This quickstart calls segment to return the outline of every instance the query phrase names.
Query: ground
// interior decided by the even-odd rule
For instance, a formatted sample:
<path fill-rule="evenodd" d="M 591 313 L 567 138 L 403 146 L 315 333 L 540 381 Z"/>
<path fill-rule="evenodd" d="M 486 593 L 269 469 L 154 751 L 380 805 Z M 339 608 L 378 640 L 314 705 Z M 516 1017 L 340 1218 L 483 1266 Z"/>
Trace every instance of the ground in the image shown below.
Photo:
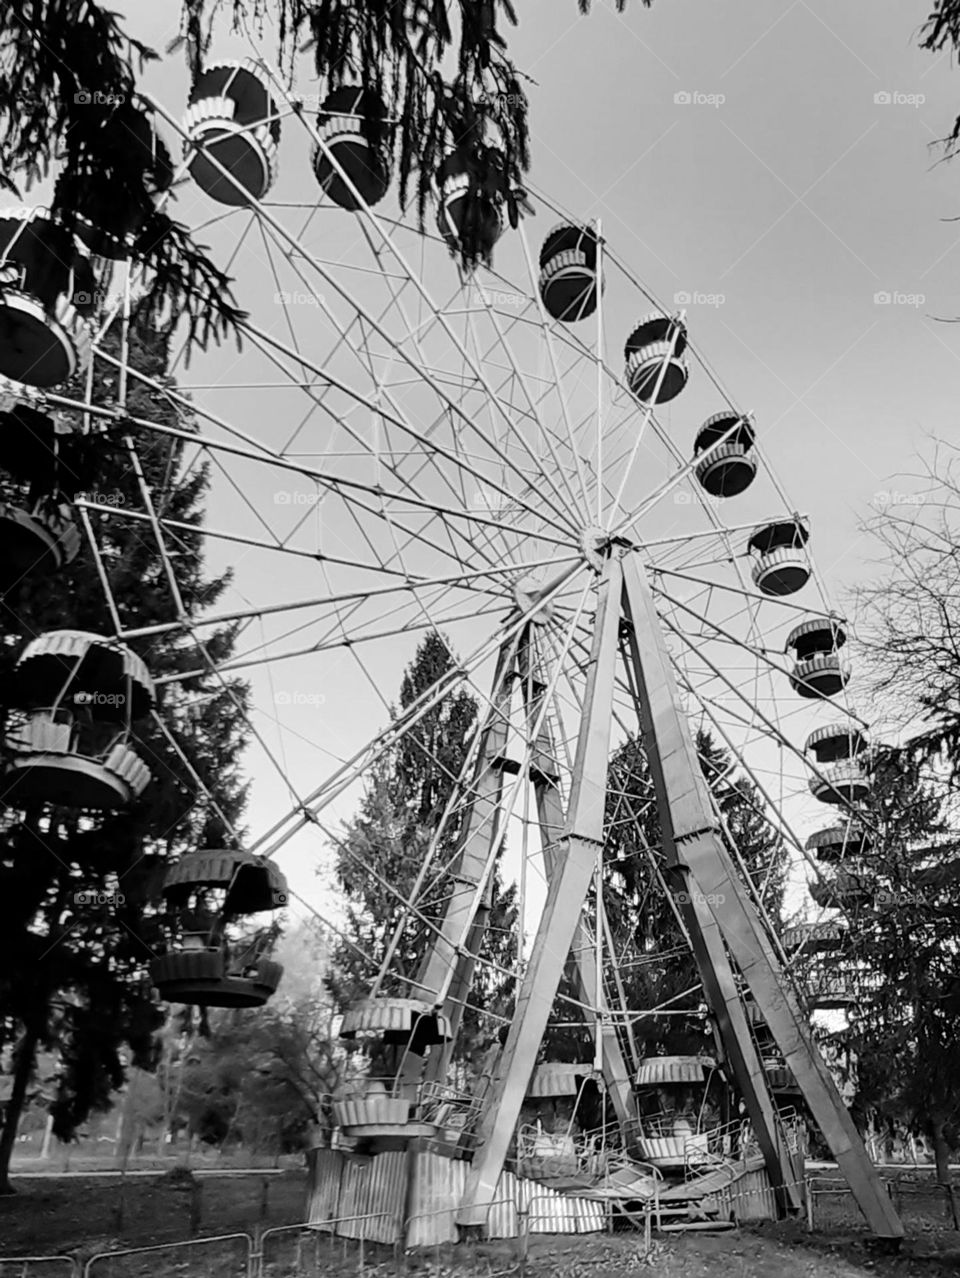
<path fill-rule="evenodd" d="M 760 1225 L 718 1235 L 702 1232 L 655 1239 L 652 1254 L 644 1260 L 642 1238 L 634 1233 L 581 1237 L 533 1237 L 523 1265 L 515 1241 L 432 1251 L 400 1258 L 385 1250 L 366 1247 L 361 1261 L 368 1278 L 387 1278 L 402 1272 L 413 1278 L 522 1278 L 626 1278 L 631 1273 L 659 1278 L 903 1278 L 958 1278 L 960 1274 L 960 1234 L 939 1218 L 913 1222 L 908 1240 L 898 1256 L 883 1255 L 852 1223 L 834 1215 L 829 1232 L 808 1233 L 801 1222 Z M 70 1253 L 87 1258 L 97 1252 L 157 1244 L 238 1232 L 251 1234 L 302 1219 L 305 1179 L 301 1169 L 272 1175 L 183 1177 L 157 1176 L 127 1179 L 122 1218 L 118 1215 L 119 1179 L 78 1177 L 15 1181 L 20 1193 L 0 1201 L 0 1278 L 20 1277 L 22 1269 L 2 1264 L 2 1255 Z M 95 1262 L 90 1278 L 239 1278 L 246 1273 L 244 1244 L 234 1241 L 198 1243 L 185 1249 Z M 355 1244 L 293 1231 L 269 1236 L 264 1247 L 264 1278 L 336 1276 L 360 1272 L 361 1257 Z M 30 1270 L 30 1278 L 45 1278 L 46 1270 Z M 57 1278 L 65 1278 L 66 1270 L 49 1270 Z"/>

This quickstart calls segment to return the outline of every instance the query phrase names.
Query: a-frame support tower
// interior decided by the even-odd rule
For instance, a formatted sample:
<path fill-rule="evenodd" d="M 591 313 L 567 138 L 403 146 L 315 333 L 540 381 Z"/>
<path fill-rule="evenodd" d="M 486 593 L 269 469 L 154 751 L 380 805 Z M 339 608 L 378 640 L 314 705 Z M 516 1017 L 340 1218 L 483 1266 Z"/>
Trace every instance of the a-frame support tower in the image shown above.
<path fill-rule="evenodd" d="M 874 1234 L 901 1237 L 903 1228 L 812 1038 L 807 1019 L 782 974 L 771 941 L 733 865 L 711 804 L 679 697 L 650 590 L 635 552 L 608 546 L 598 583 L 597 608 L 570 799 L 561 837 L 553 844 L 547 899 L 518 994 L 514 1017 L 476 1128 L 477 1145 L 457 1219 L 464 1227 L 483 1227 L 492 1203 L 563 971 L 581 925 L 581 915 L 602 843 L 615 682 L 621 640 L 625 640 L 629 679 L 639 694 L 643 733 L 659 808 L 668 883 L 689 932 L 705 992 L 783 1211 L 797 1207 L 798 1195 L 777 1114 L 737 990 L 735 971 L 740 972 Z M 558 819 L 554 808 L 547 824 Z"/>

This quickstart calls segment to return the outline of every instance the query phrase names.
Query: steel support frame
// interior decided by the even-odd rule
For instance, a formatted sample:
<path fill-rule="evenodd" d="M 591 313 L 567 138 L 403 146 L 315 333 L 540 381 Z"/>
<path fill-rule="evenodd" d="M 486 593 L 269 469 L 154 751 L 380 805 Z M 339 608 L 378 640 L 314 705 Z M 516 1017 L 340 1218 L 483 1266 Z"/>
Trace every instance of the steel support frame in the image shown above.
<path fill-rule="evenodd" d="M 562 797 L 558 786 L 555 748 L 546 718 L 540 716 L 545 687 L 540 679 L 529 629 L 521 638 L 518 656 L 518 666 L 528 729 L 531 733 L 540 718 L 540 729 L 531 753 L 531 766 L 546 878 L 549 883 L 557 872 L 561 837 L 564 830 Z M 604 1005 L 597 1009 L 600 1019 L 600 1044 L 605 1086 L 617 1119 L 625 1136 L 636 1131 L 637 1105 L 629 1070 L 614 1023 L 603 1017 Z M 588 1006 L 594 1002 L 598 985 L 595 953 L 581 918 L 578 922 L 574 936 L 569 967 L 578 1000 Z M 596 1043 L 597 1025 L 588 1019 L 588 1027 Z"/>
<path fill-rule="evenodd" d="M 477 1129 L 478 1147 L 469 1171 L 456 1222 L 465 1227 L 484 1228 L 514 1133 L 559 984 L 580 920 L 582 907 L 595 870 L 598 849 L 602 846 L 618 635 L 623 577 L 619 554 L 607 558 L 598 587 L 598 603 L 568 816 L 557 852 L 555 872 L 549 881 L 546 901 L 528 963 L 522 977 L 513 1018 L 492 1085 L 485 1098 Z"/>
<path fill-rule="evenodd" d="M 743 977 L 859 1205 L 870 1228 L 880 1237 L 899 1238 L 904 1229 L 811 1035 L 808 1022 L 782 972 L 766 930 L 732 862 L 714 814 L 669 661 L 651 591 L 634 554 L 624 562 L 624 597 L 647 728 L 651 735 L 648 747 L 662 817 L 666 814 L 676 868 L 686 879 L 685 896 L 697 905 L 690 937 L 700 934 L 705 949 L 726 948 Z M 713 990 L 707 990 L 737 1079 L 749 1106 L 751 1092 L 769 1095 L 765 1078 L 755 1087 L 751 1060 L 756 1053 L 739 998 L 733 1007 L 721 989 L 718 1002 Z M 765 1156 L 772 1177 L 781 1161 L 773 1155 L 778 1133 L 763 1129 L 765 1107 L 761 1103 L 752 1119 L 759 1138 L 766 1141 Z M 706 954 L 709 967 L 714 953 Z"/>
<path fill-rule="evenodd" d="M 500 648 L 493 684 L 489 716 L 481 740 L 475 768 L 472 796 L 465 812 L 454 878 L 455 886 L 448 901 L 439 932 L 425 956 L 417 978 L 417 996 L 441 1004 L 452 1028 L 450 1040 L 432 1047 L 426 1065 L 426 1078 L 443 1083 L 463 1016 L 492 899 L 494 872 L 488 864 L 497 846 L 502 812 L 503 771 L 496 763 L 505 757 L 513 676 L 517 645 L 516 637 Z M 423 1058 L 415 1057 L 405 1068 L 405 1083 L 412 1084 L 423 1072 Z M 477 889 L 487 874 L 486 888 L 477 903 Z"/>
<path fill-rule="evenodd" d="M 560 816 L 556 791 L 544 769 L 537 788 L 544 842 L 554 853 L 547 900 L 518 996 L 515 1014 L 477 1125 L 478 1144 L 456 1220 L 465 1228 L 485 1227 L 563 970 L 573 947 L 602 839 L 618 636 L 623 619 L 630 677 L 639 696 L 642 724 L 662 822 L 667 883 L 687 927 L 726 1054 L 744 1099 L 782 1209 L 797 1209 L 800 1199 L 784 1136 L 737 987 L 734 969 L 739 969 L 827 1141 L 872 1231 L 880 1237 L 901 1238 L 902 1226 L 810 1033 L 808 1022 L 780 968 L 764 926 L 732 862 L 714 813 L 670 664 L 652 594 L 636 555 L 610 546 L 598 588 L 598 603 L 568 817 L 559 840 L 554 835 Z"/>

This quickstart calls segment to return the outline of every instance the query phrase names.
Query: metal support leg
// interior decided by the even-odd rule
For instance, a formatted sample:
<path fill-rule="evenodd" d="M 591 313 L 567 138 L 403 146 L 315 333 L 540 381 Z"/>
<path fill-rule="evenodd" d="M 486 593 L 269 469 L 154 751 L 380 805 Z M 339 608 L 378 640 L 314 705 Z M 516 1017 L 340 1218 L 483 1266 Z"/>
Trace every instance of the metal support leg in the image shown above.
<path fill-rule="evenodd" d="M 544 717 L 533 752 L 534 785 L 546 877 L 549 883 L 556 871 L 560 840 L 563 830 L 562 798 L 557 784 L 554 747 L 549 728 Z M 615 1025 L 604 1020 L 601 1031 L 601 1049 L 605 1085 L 623 1134 L 636 1130 L 637 1107 L 628 1066 L 623 1054 Z M 596 959 L 593 947 L 581 920 L 577 925 L 572 946 L 572 972 L 577 999 L 588 1005 L 595 999 L 597 986 Z M 521 641 L 518 664 L 528 727 L 531 732 L 540 715 L 544 689 L 534 665 L 529 639 L 526 634 Z M 596 1024 L 589 1023 L 591 1034 L 596 1035 Z"/>
<path fill-rule="evenodd" d="M 903 1228 L 830 1075 L 811 1038 L 808 1024 L 779 968 L 771 943 L 734 867 L 713 814 L 690 732 L 679 699 L 650 589 L 633 555 L 624 562 L 624 597 L 632 628 L 632 646 L 650 744 L 650 760 L 661 813 L 665 848 L 673 848 L 678 866 L 686 869 L 690 896 L 700 906 L 690 928 L 692 938 L 699 931 L 705 952 L 704 982 L 717 953 L 725 944 L 747 982 L 755 1000 L 855 1196 L 868 1224 L 878 1236 L 902 1237 Z M 775 1183 L 791 1180 L 779 1155 L 778 1125 L 769 1125 L 770 1100 L 766 1085 L 756 1086 L 756 1054 L 739 1000 L 734 1008 L 724 989 L 709 990 L 730 1057 Z"/>
<path fill-rule="evenodd" d="M 622 579 L 619 557 L 609 558 L 598 589 L 598 605 L 566 832 L 560 844 L 555 872 L 550 880 L 546 903 L 527 968 L 522 979 L 514 1016 L 493 1086 L 486 1097 L 478 1126 L 479 1146 L 470 1170 L 457 1220 L 461 1226 L 482 1227 L 486 1223 L 547 1023 L 594 871 L 603 830 Z"/>
<path fill-rule="evenodd" d="M 417 979 L 418 997 L 445 999 L 448 991 L 452 994 L 447 1011 L 456 1037 L 462 1017 L 466 994 L 469 989 L 483 928 L 482 912 L 490 897 L 489 885 L 486 893 L 476 902 L 477 887 L 488 872 L 499 829 L 503 774 L 496 762 L 504 756 L 516 647 L 516 640 L 501 649 L 494 683 L 490 715 L 478 755 L 472 797 L 463 821 L 460 851 L 453 874 L 454 887 L 446 907 L 440 930 L 423 961 Z M 449 1060 L 449 1050 L 437 1054 Z"/>

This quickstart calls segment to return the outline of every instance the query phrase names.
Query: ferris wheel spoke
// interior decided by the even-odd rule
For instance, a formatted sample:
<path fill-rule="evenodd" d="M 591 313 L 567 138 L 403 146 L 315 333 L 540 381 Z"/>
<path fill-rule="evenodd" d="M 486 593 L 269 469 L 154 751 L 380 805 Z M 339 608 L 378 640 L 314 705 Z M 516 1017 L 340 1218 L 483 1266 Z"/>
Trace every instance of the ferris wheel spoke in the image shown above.
<path fill-rule="evenodd" d="M 353 783 L 355 779 L 376 762 L 440 700 L 458 687 L 476 667 L 489 658 L 500 644 L 522 629 L 533 615 L 559 595 L 582 566 L 578 563 L 563 573 L 542 598 L 508 620 L 499 632 L 487 637 L 473 651 L 412 702 L 385 731 L 358 751 L 308 796 L 302 813 L 285 818 L 270 828 L 257 841 L 255 848 L 271 842 L 271 850 L 276 850 Z"/>
<path fill-rule="evenodd" d="M 524 508 L 525 512 L 563 535 L 551 537 L 546 532 L 538 532 L 536 536 L 563 544 L 569 544 L 570 534 L 576 530 L 563 512 L 550 505 L 559 518 L 551 518 L 541 509 L 537 509 L 515 496 L 495 480 L 468 463 L 463 454 L 455 453 L 438 442 L 435 438 L 430 439 L 395 411 L 386 409 L 368 396 L 336 377 L 330 371 L 324 372 L 312 364 L 313 371 L 339 389 L 349 398 L 362 405 L 375 414 L 379 414 L 426 449 L 430 449 L 464 471 L 485 488 L 491 488 Z M 287 356 L 291 353 L 285 345 L 264 331 L 248 323 L 244 330 L 267 345 L 282 350 Z M 507 467 L 522 478 L 522 474 L 492 440 L 488 443 Z M 429 505 L 410 498 L 414 504 Z M 463 517 L 463 512 L 450 511 Z M 397 475 L 398 481 L 403 482 L 402 476 Z M 338 418 L 338 424 L 343 426 L 343 421 Z"/>
<path fill-rule="evenodd" d="M 563 482 L 569 502 L 569 507 L 583 524 L 588 522 L 586 507 L 581 506 L 570 482 L 566 468 L 561 465 L 553 443 L 551 433 L 542 419 L 536 401 L 531 393 L 526 377 L 518 366 L 512 349 L 505 339 L 505 335 L 495 308 L 491 305 L 485 294 L 481 293 L 485 310 L 494 328 L 498 342 L 508 361 L 514 376 L 522 387 L 529 411 L 536 425 L 538 438 L 543 439 L 548 448 L 553 466 Z"/>
<path fill-rule="evenodd" d="M 510 417 L 504 410 L 488 382 L 482 365 L 473 360 L 464 343 L 460 342 L 453 327 L 448 321 L 442 308 L 437 307 L 419 274 L 414 271 L 400 248 L 396 236 L 389 235 L 377 212 L 364 205 L 358 215 L 382 241 L 385 254 L 394 258 L 407 278 L 454 347 L 459 347 L 461 357 L 490 403 L 498 408 L 506 429 L 510 432 L 512 424 Z M 541 491 L 541 496 L 561 519 L 570 518 L 570 512 L 565 510 L 563 496 L 552 475 L 541 469 L 542 476 L 560 502 L 559 508 Z M 312 140 L 322 151 L 330 163 L 343 175 L 339 162 L 328 146 L 321 132 L 303 120 Z M 519 440 L 535 467 L 538 460 L 521 433 Z M 459 414 L 465 425 L 472 424 L 451 400 L 451 408 Z M 398 354 L 407 359 L 414 371 L 423 371 L 398 348 Z M 320 272 L 335 289 L 338 285 L 329 274 Z M 380 335 L 389 341 L 389 337 L 381 330 Z M 279 85 L 271 70 L 271 77 Z"/>
<path fill-rule="evenodd" d="M 823 781 L 828 781 L 815 762 L 810 761 L 781 731 L 779 727 L 765 715 L 758 705 L 749 698 L 707 657 L 700 653 L 700 657 L 711 669 L 713 673 L 745 706 L 746 710 L 742 712 L 730 706 L 724 706 L 724 713 L 750 727 L 755 719 L 759 719 L 767 730 L 772 741 L 795 756 L 802 767 L 804 776 L 812 775 Z M 687 647 L 693 647 L 693 641 L 676 625 L 664 618 L 664 623 Z M 687 681 L 685 673 L 681 670 L 680 674 L 689 690 L 706 710 L 707 702 L 705 697 Z M 712 721 L 717 723 L 711 707 L 709 711 Z M 775 811 L 771 799 L 764 789 L 765 796 Z M 755 770 L 751 770 L 751 775 L 759 783 Z M 729 738 L 724 730 L 724 737 L 729 743 Z"/>
<path fill-rule="evenodd" d="M 419 368 L 415 360 L 370 313 L 355 297 L 351 298 L 337 278 L 317 261 L 299 238 L 290 234 L 279 220 L 261 203 L 257 205 L 258 215 L 289 248 L 296 251 L 340 298 L 350 306 L 357 315 L 362 317 L 386 344 L 388 348 L 431 388 L 436 396 L 447 403 L 464 427 L 472 431 L 476 429 L 469 415 L 464 412 L 457 401 L 445 394 L 427 370 Z M 375 214 L 369 213 L 372 224 L 383 237 L 386 250 L 395 256 L 415 288 L 423 294 L 424 300 L 455 347 L 460 346 L 461 355 L 470 367 L 472 374 L 487 395 L 496 402 L 482 369 L 473 365 L 468 354 L 459 343 L 455 333 L 443 314 L 438 311 L 423 284 L 413 273 L 397 247 L 379 224 Z M 576 531 L 575 525 L 570 524 L 562 505 L 557 507 L 546 494 L 540 494 L 560 523 L 546 520 L 558 527 L 567 526 L 567 531 Z M 257 334 L 262 340 L 290 354 L 289 348 L 248 321 L 244 325 L 245 331 Z M 305 360 L 306 365 L 324 380 L 330 380 L 349 395 L 352 389 L 340 383 L 330 373 Z M 161 104 L 151 101 L 151 105 L 185 138 L 183 127 L 167 113 Z M 315 142 L 329 152 L 320 134 L 308 128 Z M 554 490 L 556 496 L 560 495 L 551 476 L 545 475 L 545 479 Z M 496 452 L 501 451 L 487 438 L 484 442 Z M 407 428 L 422 443 L 422 439 L 408 424 Z M 501 454 L 500 460 L 510 465 L 507 458 Z M 541 510 L 540 517 L 547 520 L 546 516 Z M 214 157 L 214 166 L 218 167 Z"/>

